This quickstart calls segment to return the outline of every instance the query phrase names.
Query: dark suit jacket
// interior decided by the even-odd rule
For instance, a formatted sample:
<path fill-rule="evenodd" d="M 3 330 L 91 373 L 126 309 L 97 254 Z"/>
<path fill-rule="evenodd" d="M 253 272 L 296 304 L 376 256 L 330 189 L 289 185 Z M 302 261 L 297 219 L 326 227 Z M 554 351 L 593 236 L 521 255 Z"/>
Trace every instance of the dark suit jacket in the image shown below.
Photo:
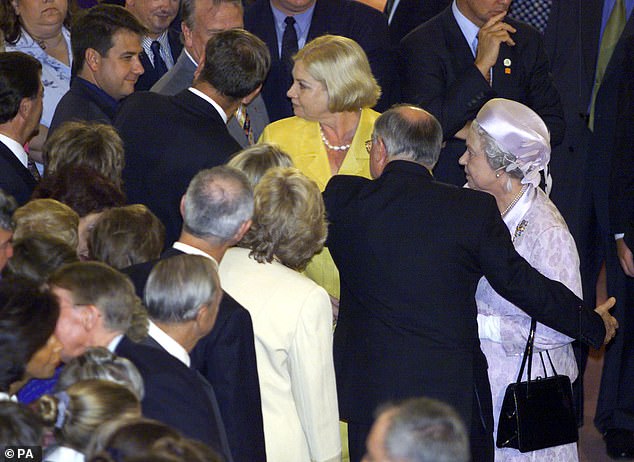
<path fill-rule="evenodd" d="M 18 159 L 15 155 L 4 143 L 0 142 L 0 188 L 6 193 L 11 195 L 15 198 L 19 205 L 22 205 L 28 201 L 37 183 L 29 171 Z"/>
<path fill-rule="evenodd" d="M 144 73 L 139 77 L 135 86 L 135 91 L 149 90 L 156 81 L 158 81 L 161 76 L 154 67 L 150 58 L 145 51 L 142 51 L 139 57 L 144 69 Z M 173 29 L 171 27 L 168 31 L 168 38 L 171 54 L 175 64 L 183 47 L 179 34 Z"/>
<path fill-rule="evenodd" d="M 390 47 L 386 18 L 378 11 L 364 4 L 350 0 L 317 0 L 308 35 L 307 42 L 322 35 L 329 34 L 341 35 L 356 40 L 367 54 L 374 75 L 383 91 L 383 95 L 377 107 L 379 111 L 385 110 L 396 100 L 395 91 L 397 91 L 393 66 L 393 56 L 389 53 Z M 288 90 L 285 67 L 280 60 L 274 19 L 269 0 L 258 0 L 245 11 L 245 28 L 259 37 L 268 45 L 271 56 L 271 68 L 262 92 L 270 120 L 274 121 L 294 115 L 290 101 L 286 95 Z"/>
<path fill-rule="evenodd" d="M 226 462 L 233 461 L 227 439 L 227 437 L 218 405 L 215 392 L 205 378 L 201 376 L 199 372 L 194 369 L 190 369 L 194 372 L 192 378 L 195 376 L 201 387 L 204 390 L 213 410 L 213 417 L 211 422 L 209 431 L 213 433 L 215 440 L 213 447 L 218 453 L 222 454 Z M 170 354 L 153 338 L 149 336 L 139 343 L 141 343 L 146 346 L 156 349 L 164 353 Z"/>
<path fill-rule="evenodd" d="M 397 47 L 404 36 L 418 26 L 422 24 L 438 14 L 451 3 L 450 0 L 400 0 L 395 12 L 389 25 L 390 38 L 393 46 Z"/>
<path fill-rule="evenodd" d="M 112 124 L 116 110 L 116 105 L 109 104 L 103 95 L 98 94 L 93 88 L 86 84 L 79 78 L 75 76 L 69 90 L 61 99 L 56 108 L 48 133 L 49 137 L 61 123 L 71 120 L 80 121 L 93 121 L 108 124 Z"/>
<path fill-rule="evenodd" d="M 124 336 L 116 348 L 115 353 L 130 360 L 138 369 L 144 381 L 145 393 L 142 403 L 143 415 L 163 422 L 174 427 L 188 437 L 199 440 L 222 452 L 222 422 L 216 419 L 216 408 L 207 388 L 209 386 L 192 370 L 166 352 L 156 348 L 136 343 Z"/>
<path fill-rule="evenodd" d="M 552 146 L 561 143 L 565 129 L 560 98 L 549 73 L 548 61 L 540 34 L 534 28 L 510 19 L 504 20 L 518 29 L 513 36 L 516 46 L 501 45 L 498 60 L 493 69 L 493 87 L 489 85 L 474 64 L 474 57 L 449 7 L 439 15 L 417 28 L 405 37 L 401 43 L 401 99 L 405 102 L 416 104 L 434 114 L 441 123 L 447 144 L 442 153 L 434 173 L 438 180 L 460 185 L 465 183 L 464 171 L 457 161 L 465 149 L 465 142 L 453 137 L 469 120 L 473 120 L 482 106 L 490 99 L 498 97 L 514 100 L 528 105 L 543 118 L 550 131 Z M 512 63 L 504 67 L 503 62 L 508 59 Z M 510 68 L 510 74 L 506 73 L 505 68 Z"/>
<path fill-rule="evenodd" d="M 174 95 L 190 87 L 193 81 L 196 66 L 183 50 L 174 67 L 164 75 L 152 86 L 151 91 L 165 95 Z M 247 112 L 249 116 L 251 128 L 256 142 L 269 121 L 267 110 L 260 94 L 247 106 Z M 248 147 L 249 145 L 247 137 L 242 127 L 235 117 L 231 117 L 227 124 L 228 131 L 242 147 Z"/>
<path fill-rule="evenodd" d="M 249 312 L 225 292 L 222 299 L 214 328 L 207 336 L 200 340 L 190 354 L 192 366 L 200 372 L 212 386 L 215 391 L 234 461 L 239 462 L 266 461 L 259 382 L 256 362 L 252 322 Z M 132 266 L 123 270 L 132 280 L 138 295 L 142 298 L 146 281 L 156 261 Z M 162 260 L 183 253 L 171 247 L 160 256 Z"/>
<path fill-rule="evenodd" d="M 221 117 L 212 105 L 190 91 L 186 90 L 174 96 L 167 96 L 146 92 L 134 93 L 124 101 L 114 123 L 124 143 L 126 164 L 123 173 L 125 192 L 130 203 L 142 203 L 148 206 L 166 226 L 166 242 L 173 242 L 178 238 L 182 223 L 179 211 L 180 200 L 193 176 L 201 170 L 224 164 L 232 154 L 240 150 L 240 145 L 231 137 Z"/>
<path fill-rule="evenodd" d="M 603 323 L 597 314 L 581 308 L 582 302 L 561 284 L 544 278 L 516 253 L 493 197 L 488 194 L 435 182 L 425 167 L 406 161 L 392 161 L 375 181 L 353 176 L 335 175 L 326 187 L 324 198 L 330 225 L 327 245 L 340 272 L 341 284 L 340 312 L 334 340 L 334 353 L 341 418 L 370 425 L 375 407 L 386 401 L 424 395 L 443 400 L 456 407 L 469 425 L 476 391 L 482 404 L 491 401 L 484 356 L 480 351 L 476 315 L 475 291 L 480 277 L 486 276 L 495 290 L 541 322 L 596 346 L 601 345 L 605 334 Z M 491 407 L 482 418 L 491 425 Z"/>

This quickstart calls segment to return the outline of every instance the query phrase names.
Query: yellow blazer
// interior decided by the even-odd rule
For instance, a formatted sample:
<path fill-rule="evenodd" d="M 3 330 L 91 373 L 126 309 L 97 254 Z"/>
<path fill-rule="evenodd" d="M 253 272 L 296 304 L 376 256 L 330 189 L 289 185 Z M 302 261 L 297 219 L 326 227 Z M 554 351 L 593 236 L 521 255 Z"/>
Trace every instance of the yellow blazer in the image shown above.
<path fill-rule="evenodd" d="M 276 144 L 292 158 L 294 165 L 306 175 L 317 183 L 321 191 L 325 190 L 326 185 L 332 176 L 325 146 L 322 141 L 318 122 L 310 121 L 295 116 L 277 121 L 270 124 L 264 129 L 259 141 Z M 354 175 L 370 178 L 369 157 L 365 147 L 365 141 L 370 139 L 375 121 L 380 114 L 369 108 L 362 108 L 358 127 L 347 154 L 339 170 L 339 174 Z M 305 270 L 305 274 L 328 291 L 330 295 L 339 298 L 339 273 L 328 250 L 324 249 L 320 254 L 316 255 Z"/>

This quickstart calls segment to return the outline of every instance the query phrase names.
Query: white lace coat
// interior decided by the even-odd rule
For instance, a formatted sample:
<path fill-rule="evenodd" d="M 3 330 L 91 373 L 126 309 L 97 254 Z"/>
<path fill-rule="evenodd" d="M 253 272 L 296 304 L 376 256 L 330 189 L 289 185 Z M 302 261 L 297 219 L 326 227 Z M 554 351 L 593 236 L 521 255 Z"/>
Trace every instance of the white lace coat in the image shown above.
<path fill-rule="evenodd" d="M 504 219 L 514 240 L 515 249 L 534 267 L 547 277 L 560 281 L 580 297 L 582 293 L 579 269 L 579 258 L 574 241 L 562 217 L 554 205 L 541 190 L 531 187 Z M 530 327 L 531 318 L 518 308 L 495 292 L 486 279 L 481 278 L 476 294 L 478 310 L 478 320 L 482 349 L 487 359 L 489 367 L 488 371 L 492 392 L 495 425 L 494 432 L 495 438 L 500 410 L 507 385 L 516 380 Z M 577 377 L 578 371 L 571 345 L 572 339 L 539 323 L 536 329 L 535 352 L 548 350 L 558 374 L 570 376 L 571 383 Z M 578 461 L 577 444 L 570 444 L 523 454 L 514 449 L 496 449 L 494 461 L 522 461 L 559 462 Z M 533 377 L 545 375 L 538 353 L 533 356 Z M 552 373 L 548 367 L 548 375 Z"/>

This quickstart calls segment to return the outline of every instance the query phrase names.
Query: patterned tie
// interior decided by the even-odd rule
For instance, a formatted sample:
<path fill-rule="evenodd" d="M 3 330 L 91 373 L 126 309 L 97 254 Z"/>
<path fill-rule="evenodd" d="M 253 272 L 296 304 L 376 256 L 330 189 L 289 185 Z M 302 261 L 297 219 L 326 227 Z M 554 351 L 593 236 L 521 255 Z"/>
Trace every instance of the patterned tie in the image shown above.
<path fill-rule="evenodd" d="M 617 0 L 611 12 L 602 35 L 597 62 L 594 84 L 589 113 L 588 125 L 591 131 L 594 129 L 594 117 L 596 98 L 606 70 L 618 41 L 625 26 L 627 19 L 627 15 L 624 0 Z"/>
<path fill-rule="evenodd" d="M 28 156 L 27 164 L 27 168 L 35 180 L 39 182 L 41 178 L 40 174 L 37 168 L 35 161 L 34 161 L 29 157 Z"/>
<path fill-rule="evenodd" d="M 513 0 L 513 1 L 510 7 L 509 15 L 515 19 L 525 22 L 533 26 L 543 34 L 547 26 L 552 4 L 552 0 Z"/>
<path fill-rule="evenodd" d="M 160 52 L 161 48 L 161 44 L 157 41 L 153 41 L 151 44 L 151 50 L 153 54 L 153 60 L 154 68 L 161 76 L 167 72 L 167 67 L 165 62 L 161 56 Z"/>
<path fill-rule="evenodd" d="M 243 129 L 246 137 L 248 141 L 249 145 L 255 144 L 254 136 L 251 127 L 250 119 L 247 110 L 246 106 L 241 104 L 236 111 L 235 115 L 240 125 Z"/>
<path fill-rule="evenodd" d="M 298 37 L 294 25 L 296 21 L 292 16 L 285 17 L 285 27 L 282 39 L 281 56 L 281 60 L 284 64 L 286 70 L 285 75 L 287 82 L 286 88 L 289 88 L 292 83 L 292 72 L 293 64 L 292 57 L 298 52 Z"/>

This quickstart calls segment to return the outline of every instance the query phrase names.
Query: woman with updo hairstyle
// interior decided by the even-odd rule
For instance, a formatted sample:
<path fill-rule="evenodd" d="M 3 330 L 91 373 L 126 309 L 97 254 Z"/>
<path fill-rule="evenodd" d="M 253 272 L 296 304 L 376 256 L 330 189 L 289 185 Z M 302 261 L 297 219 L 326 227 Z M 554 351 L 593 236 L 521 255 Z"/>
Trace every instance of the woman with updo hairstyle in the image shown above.
<path fill-rule="evenodd" d="M 277 144 L 284 151 L 290 155 L 294 165 L 317 184 L 322 192 L 332 176 L 337 174 L 356 175 L 370 178 L 369 155 L 366 144 L 371 138 L 374 123 L 380 114 L 372 109 L 378 100 L 381 90 L 372 74 L 368 58 L 359 44 L 349 38 L 333 35 L 323 35 L 309 42 L 294 56 L 293 83 L 287 94 L 293 104 L 294 116 L 273 122 L 266 127 L 259 141 Z M 337 306 L 339 295 L 339 274 L 327 248 L 311 261 L 306 270 L 306 275 L 326 289 L 333 298 L 333 303 Z"/>
<path fill-rule="evenodd" d="M 54 435 L 59 446 L 43 459 L 48 462 L 83 462 L 92 436 L 99 427 L 110 420 L 126 417 L 141 417 L 141 403 L 135 394 L 126 387 L 109 381 L 99 380 L 86 380 L 75 383 L 63 391 L 50 395 L 45 395 L 35 402 L 33 407 L 47 425 L 54 427 Z"/>
<path fill-rule="evenodd" d="M 240 151 L 230 158 L 226 165 L 235 168 L 243 172 L 247 177 L 252 187 L 255 187 L 268 169 L 275 167 L 292 167 L 294 166 L 290 156 L 276 145 L 268 143 L 261 143 L 247 147 Z"/>
<path fill-rule="evenodd" d="M 62 346 L 55 335 L 55 330 L 59 314 L 59 308 L 56 298 L 47 290 L 42 290 L 34 284 L 24 280 L 0 280 L 0 400 L 15 400 L 13 395 L 31 378 L 49 378 L 53 376 L 56 367 L 60 362 L 60 353 Z"/>
<path fill-rule="evenodd" d="M 70 360 L 63 368 L 55 386 L 55 391 L 61 391 L 66 389 L 76 382 L 92 379 L 96 379 L 110 381 L 124 386 L 131 390 L 141 401 L 144 395 L 144 385 L 142 376 L 134 364 L 127 359 L 119 356 L 103 347 L 93 347 L 87 349 L 84 353 Z"/>
<path fill-rule="evenodd" d="M 222 260 L 219 271 L 224 290 L 249 311 L 253 324 L 261 398 L 267 460 L 303 462 L 338 460 L 341 456 L 337 401 L 332 350 L 332 315 L 329 297 L 324 289 L 300 273 L 314 254 L 322 249 L 327 235 L 324 205 L 318 185 L 294 168 L 272 168 L 262 178 L 254 191 L 254 211 L 252 227 L 236 247 L 228 250 Z"/>
<path fill-rule="evenodd" d="M 582 293 L 579 259 L 575 243 L 562 216 L 544 191 L 540 190 L 541 170 L 545 173 L 547 190 L 551 183 L 547 168 L 551 152 L 549 131 L 541 117 L 527 106 L 511 100 L 496 98 L 489 101 L 481 108 L 471 126 L 466 141 L 467 149 L 459 161 L 465 168 L 467 187 L 489 193 L 495 198 L 501 216 L 508 229 L 516 250 L 532 266 L 545 276 L 561 282 L 580 298 Z M 476 293 L 480 342 L 481 348 L 487 359 L 493 406 L 495 437 L 507 384 L 515 382 L 531 327 L 531 317 L 496 292 L 484 276 L 479 282 Z M 559 375 L 567 375 L 573 383 L 579 373 L 571 344 L 573 339 L 538 322 L 534 339 L 535 353 L 532 366 L 533 374 L 542 376 L 553 375 L 549 359 Z M 512 448 L 495 448 L 495 462 L 548 461 L 578 461 L 577 443 L 573 443 L 524 453 Z"/>

